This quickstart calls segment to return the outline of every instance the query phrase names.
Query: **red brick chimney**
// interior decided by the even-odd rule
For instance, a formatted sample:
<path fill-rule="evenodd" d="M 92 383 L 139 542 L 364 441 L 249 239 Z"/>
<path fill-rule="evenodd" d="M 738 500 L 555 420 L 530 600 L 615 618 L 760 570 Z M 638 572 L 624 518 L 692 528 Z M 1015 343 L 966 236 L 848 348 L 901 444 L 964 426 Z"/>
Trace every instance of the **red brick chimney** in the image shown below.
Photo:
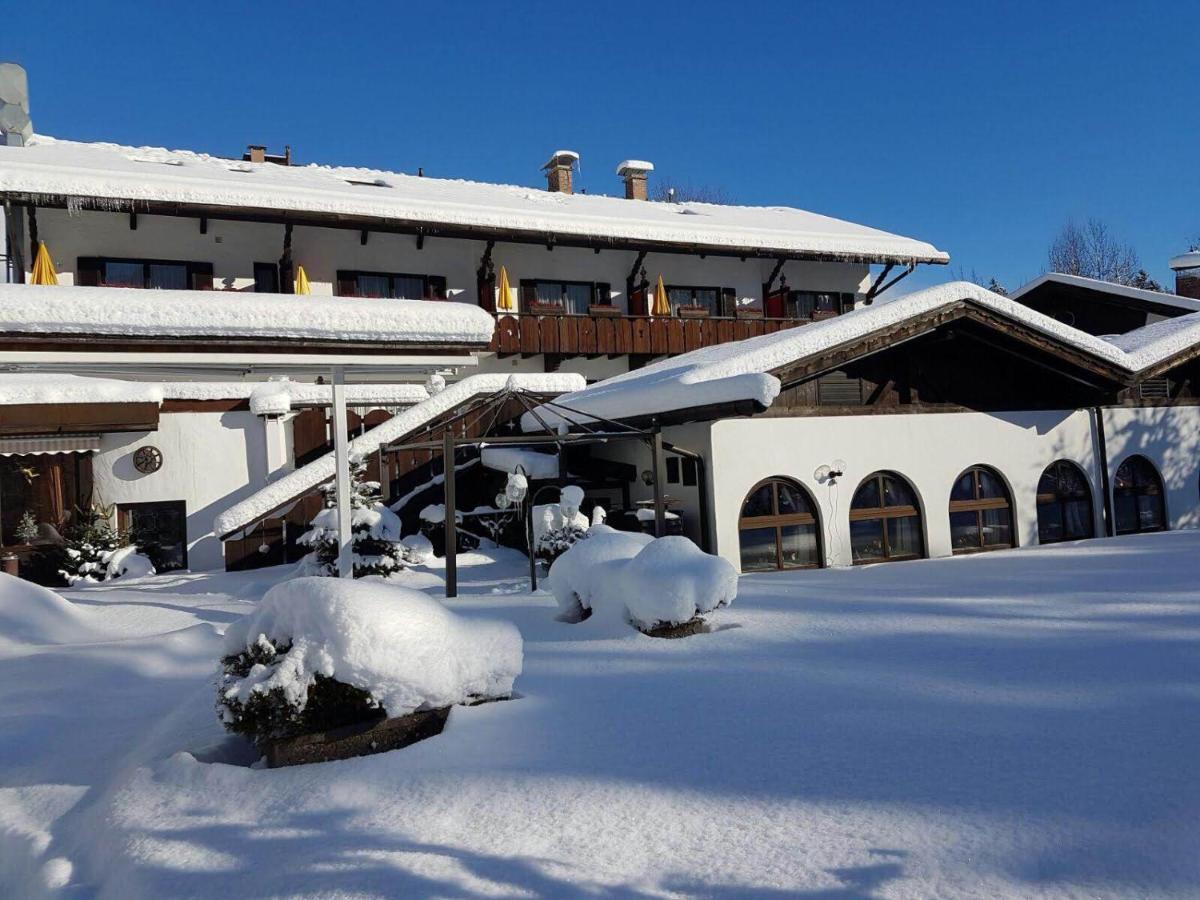
<path fill-rule="evenodd" d="M 1176 280 L 1175 293 L 1180 296 L 1196 299 L 1200 299 L 1200 250 L 1194 250 L 1178 256 L 1170 260 L 1169 266 L 1175 273 Z"/>
<path fill-rule="evenodd" d="M 549 192 L 573 193 L 573 169 L 579 160 L 579 154 L 569 150 L 557 150 L 552 155 L 550 160 L 542 167 L 546 174 Z"/>
<path fill-rule="evenodd" d="M 640 160 L 624 160 L 617 166 L 617 175 L 623 178 L 625 187 L 625 198 L 633 200 L 647 200 L 647 174 L 655 169 L 652 163 Z"/>

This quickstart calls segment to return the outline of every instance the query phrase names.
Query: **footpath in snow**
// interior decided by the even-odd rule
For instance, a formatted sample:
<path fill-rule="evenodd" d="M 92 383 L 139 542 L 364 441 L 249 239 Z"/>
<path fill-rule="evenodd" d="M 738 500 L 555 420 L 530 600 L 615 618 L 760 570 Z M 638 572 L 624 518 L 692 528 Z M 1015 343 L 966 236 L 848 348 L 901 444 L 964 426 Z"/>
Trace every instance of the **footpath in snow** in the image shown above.
<path fill-rule="evenodd" d="M 248 768 L 253 756 L 224 734 L 214 712 L 213 679 L 225 629 L 288 570 L 166 577 L 67 591 L 32 622 L 8 584 L 0 607 L 0 895 L 18 897 L 457 896 L 1186 897 L 1200 893 L 1200 581 L 1200 532 L 1176 532 L 945 560 L 742 577 L 736 604 L 710 614 L 714 632 L 670 642 L 600 625 L 559 623 L 553 596 L 527 593 L 522 556 L 501 550 L 461 558 L 458 615 L 512 621 L 525 639 L 525 664 L 512 701 L 453 710 L 444 734 L 404 750 L 347 761 L 274 770 Z M 404 574 L 402 584 L 438 595 L 443 580 L 437 561 Z"/>

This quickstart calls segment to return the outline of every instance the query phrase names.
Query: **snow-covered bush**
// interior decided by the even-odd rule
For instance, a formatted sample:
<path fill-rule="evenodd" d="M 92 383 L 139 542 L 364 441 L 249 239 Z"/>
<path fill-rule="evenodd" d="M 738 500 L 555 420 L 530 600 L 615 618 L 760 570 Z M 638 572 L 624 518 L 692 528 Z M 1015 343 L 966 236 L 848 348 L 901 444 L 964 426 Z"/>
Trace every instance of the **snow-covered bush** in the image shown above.
<path fill-rule="evenodd" d="M 588 518 L 579 510 L 584 498 L 584 492 L 578 486 L 568 485 L 561 489 L 559 503 L 534 507 L 532 512 L 534 528 L 534 555 L 551 564 L 577 542 L 587 537 L 590 524 Z"/>
<path fill-rule="evenodd" d="M 230 625 L 226 633 L 222 675 L 218 684 L 218 708 L 225 727 L 259 743 L 383 715 L 396 718 L 417 711 L 511 696 L 514 680 L 522 670 L 523 650 L 520 634 L 510 622 L 462 618 L 421 592 L 383 583 L 313 577 L 293 579 L 271 588 L 253 612 Z"/>
<path fill-rule="evenodd" d="M 366 462 L 362 457 L 355 456 L 350 458 L 351 492 L 350 500 L 353 543 L 353 573 L 356 578 L 371 575 L 387 576 L 404 567 L 404 552 L 400 544 L 401 523 L 399 517 L 382 503 L 378 483 L 365 480 Z M 339 547 L 336 485 L 331 483 L 321 486 L 325 507 L 311 520 L 309 530 L 298 538 L 297 542 L 311 551 L 301 563 L 300 571 L 306 575 L 334 576 L 338 574 L 338 553 Z"/>
<path fill-rule="evenodd" d="M 737 590 L 737 572 L 725 559 L 705 553 L 686 537 L 672 536 L 656 539 L 646 534 L 615 531 L 607 526 L 594 525 L 587 540 L 578 543 L 556 561 L 550 570 L 550 587 L 566 617 L 586 618 L 594 612 L 620 618 L 643 631 L 669 626 L 680 625 L 732 602 Z"/>
<path fill-rule="evenodd" d="M 551 528 L 543 532 L 538 536 L 535 547 L 535 555 L 540 559 L 551 564 L 576 543 L 588 537 L 588 529 L 573 522 L 557 528 Z"/>
<path fill-rule="evenodd" d="M 128 545 L 110 553 L 107 563 L 106 575 L 109 580 L 123 577 L 137 578 L 156 574 L 156 569 L 150 558 L 142 553 L 138 552 L 139 548 L 133 545 Z"/>
<path fill-rule="evenodd" d="M 77 510 L 76 522 L 66 529 L 59 562 L 59 574 L 69 586 L 81 582 L 100 582 L 109 577 L 109 564 L 114 553 L 129 545 L 129 537 L 111 525 L 111 508 L 92 507 L 85 510 Z"/>
<path fill-rule="evenodd" d="M 425 534 L 416 533 L 403 538 L 401 543 L 405 560 L 409 563 L 415 565 L 423 564 L 434 556 L 434 548 L 432 542 Z"/>

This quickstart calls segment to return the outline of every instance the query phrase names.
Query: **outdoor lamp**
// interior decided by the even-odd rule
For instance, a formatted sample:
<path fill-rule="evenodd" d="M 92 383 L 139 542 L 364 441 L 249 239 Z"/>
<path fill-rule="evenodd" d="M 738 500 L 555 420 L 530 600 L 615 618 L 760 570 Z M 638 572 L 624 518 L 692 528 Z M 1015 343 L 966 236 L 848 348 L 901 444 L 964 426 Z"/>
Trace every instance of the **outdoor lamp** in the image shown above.
<path fill-rule="evenodd" d="M 528 489 L 528 481 L 526 473 L 522 465 L 518 464 L 513 472 L 508 475 L 505 491 L 508 500 L 514 503 L 521 503 L 527 495 Z"/>

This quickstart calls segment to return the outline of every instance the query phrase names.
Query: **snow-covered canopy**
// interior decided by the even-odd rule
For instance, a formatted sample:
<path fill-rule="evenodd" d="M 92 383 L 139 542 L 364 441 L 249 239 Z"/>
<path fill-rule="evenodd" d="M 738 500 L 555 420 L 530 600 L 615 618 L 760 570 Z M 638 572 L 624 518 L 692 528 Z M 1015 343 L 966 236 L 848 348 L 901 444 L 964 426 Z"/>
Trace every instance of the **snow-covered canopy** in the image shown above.
<path fill-rule="evenodd" d="M 184 290 L 148 290 L 100 287 L 0 284 L 0 333 L 134 337 L 269 339 L 424 345 L 486 344 L 491 338 L 495 320 L 485 310 L 470 304 L 396 300 L 385 303 L 366 303 L 354 298 L 215 292 L 198 293 Z"/>
<path fill-rule="evenodd" d="M 131 382 L 114 379 L 86 377 L 64 374 L 4 374 L 0 375 L 0 405 L 12 405 L 134 403 L 160 403 L 165 395 L 160 384 Z"/>
<path fill-rule="evenodd" d="M 1064 285 L 1093 291 L 1106 297 L 1136 301 L 1141 303 L 1179 309 L 1185 313 L 1200 312 L 1200 300 L 1163 292 L 1133 287 L 1081 276 L 1052 272 L 1043 274 L 1019 288 L 1010 295 L 1014 299 L 1019 299 L 1048 283 Z"/>
<path fill-rule="evenodd" d="M 1173 270 L 1177 270 L 1200 269 L 1200 250 L 1193 250 L 1172 258 L 1169 262 L 1169 267 Z"/>
<path fill-rule="evenodd" d="M 895 327 L 915 317 L 966 301 L 1037 331 L 1132 376 L 1142 370 L 1158 364 L 1200 342 L 1200 312 L 1158 322 L 1113 339 L 1098 338 L 1038 312 L 1018 302 L 968 282 L 951 282 L 856 310 L 832 319 L 753 338 L 704 348 L 613 377 L 559 398 L 555 402 L 584 414 L 564 417 L 570 420 L 586 420 L 589 416 L 624 419 L 716 404 L 750 400 L 766 408 L 774 401 L 782 385 L 772 372 L 828 350 Z M 538 409 L 541 419 L 560 424 L 565 415 L 550 406 Z M 537 418 L 527 413 L 522 419 L 522 428 L 531 432 L 542 427 Z"/>
<path fill-rule="evenodd" d="M 554 193 L 534 188 L 425 177 L 362 168 L 282 165 L 236 161 L 193 152 L 66 141 L 36 134 L 25 148 L 0 147 L 0 193 L 41 195 L 48 199 L 99 198 L 115 201 L 148 201 L 385 219 L 410 223 L 605 240 L 615 239 L 684 245 L 690 249 L 751 248 L 764 252 L 881 261 L 947 263 L 949 256 L 928 243 L 806 211 L 783 207 L 745 207 L 689 203 L 667 204 L 591 195 Z"/>
<path fill-rule="evenodd" d="M 545 373 L 513 374 L 496 373 L 472 375 L 446 388 L 396 415 L 349 442 L 349 453 L 366 456 L 422 427 L 477 397 L 490 395 L 508 389 L 555 395 L 580 389 L 587 383 L 582 375 L 571 373 Z M 214 534 L 223 537 L 249 526 L 333 479 L 335 472 L 334 454 L 330 452 L 302 468 L 291 472 L 220 513 L 214 521 Z"/>
<path fill-rule="evenodd" d="M 328 385 L 306 384 L 282 379 L 254 384 L 248 396 L 251 411 L 258 415 L 283 415 L 298 407 L 331 405 L 332 399 L 332 387 Z M 352 407 L 394 407 L 409 406 L 427 399 L 429 394 L 424 385 L 412 383 L 375 385 L 346 385 L 346 404 Z"/>

